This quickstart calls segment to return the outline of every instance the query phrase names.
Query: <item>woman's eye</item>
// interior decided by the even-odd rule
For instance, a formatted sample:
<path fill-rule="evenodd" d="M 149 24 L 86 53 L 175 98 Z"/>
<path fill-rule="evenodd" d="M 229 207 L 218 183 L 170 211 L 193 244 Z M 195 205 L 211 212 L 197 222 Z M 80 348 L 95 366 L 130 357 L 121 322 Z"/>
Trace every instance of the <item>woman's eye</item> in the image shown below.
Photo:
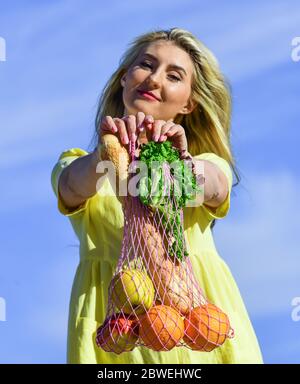
<path fill-rule="evenodd" d="M 146 62 L 141 62 L 141 65 L 144 66 L 151 68 L 152 68 L 151 64 Z"/>
<path fill-rule="evenodd" d="M 176 81 L 180 81 L 181 79 L 174 75 L 170 75 L 170 77 L 171 77 Z"/>
<path fill-rule="evenodd" d="M 152 68 L 152 65 L 149 63 L 144 61 L 140 63 L 141 65 L 148 68 Z M 181 79 L 174 75 L 170 75 L 171 78 L 175 80 L 172 81 L 180 81 Z"/>

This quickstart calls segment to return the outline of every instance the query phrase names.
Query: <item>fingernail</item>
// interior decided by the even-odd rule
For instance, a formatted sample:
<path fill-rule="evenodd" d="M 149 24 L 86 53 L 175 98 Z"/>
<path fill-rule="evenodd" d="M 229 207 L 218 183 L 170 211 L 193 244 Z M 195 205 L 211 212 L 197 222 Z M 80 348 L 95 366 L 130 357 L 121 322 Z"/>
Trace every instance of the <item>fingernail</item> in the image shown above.
<path fill-rule="evenodd" d="M 124 144 L 128 144 L 129 142 L 128 138 L 124 138 L 123 141 Z"/>
<path fill-rule="evenodd" d="M 159 136 L 155 135 L 153 135 L 153 140 L 156 141 L 158 140 Z"/>

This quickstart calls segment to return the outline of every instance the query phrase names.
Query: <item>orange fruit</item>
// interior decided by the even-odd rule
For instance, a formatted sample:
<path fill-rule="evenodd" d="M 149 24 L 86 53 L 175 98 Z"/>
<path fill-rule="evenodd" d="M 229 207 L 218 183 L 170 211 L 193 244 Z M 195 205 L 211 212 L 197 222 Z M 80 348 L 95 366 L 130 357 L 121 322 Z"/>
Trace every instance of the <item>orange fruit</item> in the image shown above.
<path fill-rule="evenodd" d="M 232 337 L 229 335 L 230 327 L 228 316 L 215 305 L 208 303 L 208 304 L 197 307 L 191 310 L 184 320 L 185 332 L 183 339 L 188 346 L 193 350 L 206 351 L 208 352 L 223 344 L 227 337 Z"/>
<path fill-rule="evenodd" d="M 163 305 L 155 305 L 147 313 L 140 317 L 140 321 L 139 334 L 140 338 L 145 345 L 147 347 L 156 351 L 167 351 L 175 347 L 182 338 L 184 334 L 184 323 L 182 318 L 178 311 L 171 307 Z"/>

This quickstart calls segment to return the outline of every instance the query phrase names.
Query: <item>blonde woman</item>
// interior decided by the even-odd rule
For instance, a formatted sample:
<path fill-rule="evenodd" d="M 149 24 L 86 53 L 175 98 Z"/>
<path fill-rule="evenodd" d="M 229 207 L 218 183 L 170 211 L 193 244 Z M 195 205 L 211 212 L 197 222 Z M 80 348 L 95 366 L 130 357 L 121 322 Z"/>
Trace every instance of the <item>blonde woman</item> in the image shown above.
<path fill-rule="evenodd" d="M 229 89 L 212 52 L 200 41 L 188 31 L 176 28 L 166 31 L 154 31 L 137 37 L 122 57 L 119 67 L 107 82 L 100 99 L 97 113 L 94 149 L 91 153 L 79 148 L 72 148 L 62 153 L 52 172 L 51 178 L 53 189 L 58 199 L 58 210 L 68 217 L 80 242 L 80 259 L 72 290 L 69 312 L 67 362 L 74 363 L 262 363 L 262 356 L 256 336 L 236 283 L 228 267 L 219 255 L 214 243 L 212 229 L 216 219 L 224 218 L 228 214 L 234 173 L 238 183 L 240 179 L 235 164 L 230 143 L 231 98 Z M 96 188 L 97 181 L 103 175 L 96 172 L 100 151 L 101 135 L 108 132 L 116 135 L 127 148 L 129 140 L 135 139 L 140 143 L 149 140 L 161 142 L 168 140 L 179 149 L 183 158 L 189 155 L 203 162 L 204 170 L 204 203 L 198 207 L 184 209 L 185 234 L 189 245 L 189 252 L 195 274 L 208 299 L 228 314 L 236 336 L 211 352 L 198 352 L 182 347 L 166 352 L 155 352 L 144 347 L 137 347 L 132 351 L 117 355 L 98 348 L 95 342 L 96 329 L 102 324 L 105 318 L 108 296 L 108 287 L 120 254 L 124 220 L 120 201 L 116 197 L 108 178 L 104 179 L 101 188 Z"/>

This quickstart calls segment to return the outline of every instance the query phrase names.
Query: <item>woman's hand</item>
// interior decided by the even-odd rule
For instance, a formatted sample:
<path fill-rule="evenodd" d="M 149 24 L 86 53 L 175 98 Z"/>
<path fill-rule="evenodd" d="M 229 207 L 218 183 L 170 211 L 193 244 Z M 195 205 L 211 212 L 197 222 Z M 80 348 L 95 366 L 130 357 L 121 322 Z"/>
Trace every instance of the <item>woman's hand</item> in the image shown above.
<path fill-rule="evenodd" d="M 146 115 L 142 112 L 139 112 L 135 115 L 129 115 L 122 118 L 113 118 L 110 116 L 105 116 L 101 122 L 99 129 L 100 139 L 104 134 L 108 133 L 117 135 L 123 145 L 127 145 L 130 141 L 128 140 L 135 141 L 142 131 L 143 133 L 145 129 L 148 130 L 154 121 L 154 117 L 150 115 Z"/>
<path fill-rule="evenodd" d="M 158 142 L 163 142 L 167 140 L 171 141 L 172 145 L 179 150 L 182 158 L 184 158 L 188 152 L 188 145 L 186 136 L 184 128 L 180 125 L 173 122 L 174 121 L 155 120 L 150 129 L 152 132 L 152 140 Z"/>

